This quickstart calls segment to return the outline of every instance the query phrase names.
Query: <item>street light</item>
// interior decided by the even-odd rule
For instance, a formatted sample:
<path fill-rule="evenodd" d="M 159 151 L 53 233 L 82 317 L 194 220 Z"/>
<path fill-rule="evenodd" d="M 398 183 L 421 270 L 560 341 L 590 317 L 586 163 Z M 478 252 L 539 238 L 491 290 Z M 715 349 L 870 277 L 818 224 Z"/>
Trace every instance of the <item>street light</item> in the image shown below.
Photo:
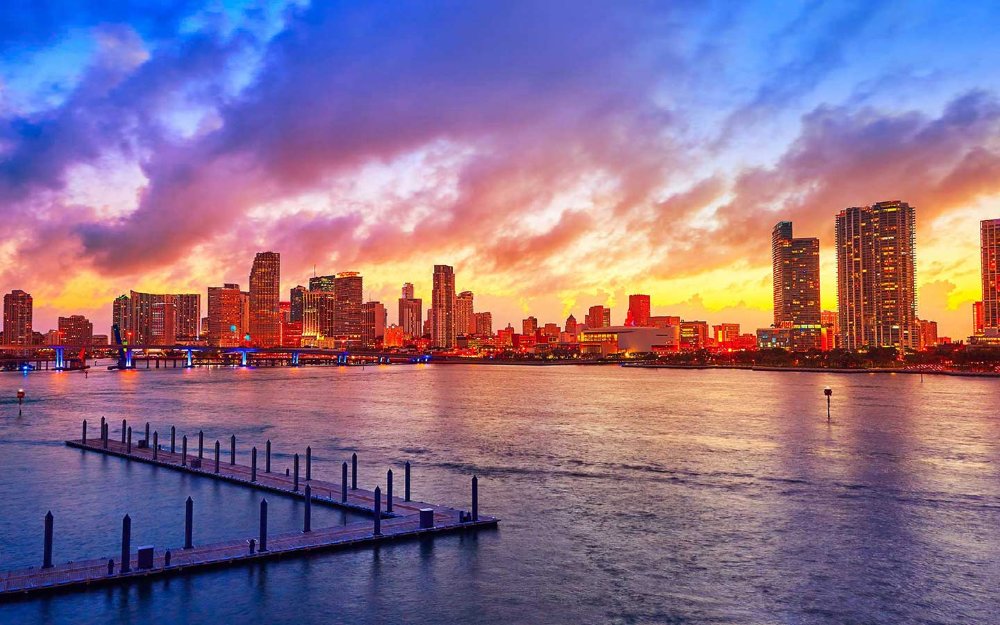
<path fill-rule="evenodd" d="M 830 406 L 832 394 L 833 392 L 831 387 L 828 386 L 824 388 L 824 394 L 827 400 L 828 423 L 831 421 Z"/>

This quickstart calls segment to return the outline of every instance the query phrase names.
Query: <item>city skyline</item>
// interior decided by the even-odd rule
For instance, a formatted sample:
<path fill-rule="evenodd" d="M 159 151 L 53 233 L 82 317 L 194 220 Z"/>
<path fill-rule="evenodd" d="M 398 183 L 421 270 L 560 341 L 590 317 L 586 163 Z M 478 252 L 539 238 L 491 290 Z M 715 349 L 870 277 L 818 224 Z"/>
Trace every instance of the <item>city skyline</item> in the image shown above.
<path fill-rule="evenodd" d="M 777 11 L 750 2 L 738 6 L 539 6 L 532 21 L 477 5 L 450 11 L 317 3 L 247 11 L 237 7 L 166 10 L 155 23 L 114 12 L 56 12 L 40 31 L 27 24 L 5 45 L 1 69 L 4 162 L 0 169 L 0 210 L 9 235 L 0 243 L 0 291 L 31 285 L 39 324 L 54 327 L 58 316 L 80 313 L 100 319 L 105 302 L 130 289 L 151 293 L 202 293 L 203 285 L 247 282 L 243 259 L 262 248 L 282 251 L 285 276 L 306 279 L 312 266 L 365 271 L 367 299 L 394 302 L 400 276 L 415 278 L 435 262 L 453 265 L 497 326 L 528 314 L 557 320 L 597 302 L 622 311 L 631 292 L 649 293 L 660 312 L 765 326 L 771 313 L 766 234 L 779 219 L 820 240 L 822 309 L 836 306 L 834 232 L 827 215 L 847 207 L 900 198 L 919 208 L 917 286 L 921 315 L 937 320 L 948 334 L 963 335 L 970 303 L 979 299 L 978 222 L 1000 214 L 995 142 L 1000 135 L 1000 108 L 993 75 L 1000 53 L 989 42 L 997 8 L 928 6 L 916 13 L 901 6 L 810 5 Z M 444 19 L 448 36 L 428 40 L 420 34 Z M 420 282 L 417 295 L 429 303 L 431 285 Z M 355 21 L 373 25 L 362 33 L 344 26 Z M 336 84 L 359 84 L 357 91 L 330 88 Z"/>

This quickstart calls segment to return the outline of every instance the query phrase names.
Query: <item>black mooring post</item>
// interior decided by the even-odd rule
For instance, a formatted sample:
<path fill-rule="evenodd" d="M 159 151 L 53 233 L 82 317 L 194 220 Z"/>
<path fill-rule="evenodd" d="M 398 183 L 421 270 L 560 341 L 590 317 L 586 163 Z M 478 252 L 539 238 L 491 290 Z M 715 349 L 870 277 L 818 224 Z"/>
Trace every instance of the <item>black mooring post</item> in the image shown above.
<path fill-rule="evenodd" d="M 351 486 L 352 490 L 357 490 L 357 454 L 352 452 L 352 463 L 351 482 Z"/>
<path fill-rule="evenodd" d="M 348 477 L 348 466 L 346 460 L 342 464 L 342 480 L 341 484 L 342 496 L 342 502 L 347 503 Z"/>
<path fill-rule="evenodd" d="M 478 478 L 474 475 L 472 479 L 472 521 L 478 521 Z"/>
<path fill-rule="evenodd" d="M 305 480 L 310 482 L 311 478 L 311 446 L 307 446 L 306 453 L 306 463 L 305 461 L 306 471 Z"/>
<path fill-rule="evenodd" d="M 390 468 L 387 472 L 387 480 L 386 503 L 386 513 L 392 513 L 393 473 Z"/>
<path fill-rule="evenodd" d="M 87 444 L 87 421 L 88 420 L 84 419 L 82 425 L 82 444 L 85 445 Z"/>
<path fill-rule="evenodd" d="M 126 442 L 126 433 L 127 423 L 126 419 L 123 419 L 122 422 L 121 439 L 121 443 L 124 445 Z"/>
<path fill-rule="evenodd" d="M 374 493 L 374 529 L 373 533 L 376 537 L 381 535 L 381 492 L 380 487 L 376 486 Z"/>
<path fill-rule="evenodd" d="M 154 431 L 153 434 L 153 458 L 155 461 L 158 457 L 158 432 Z"/>
<path fill-rule="evenodd" d="M 145 424 L 145 436 L 146 444 L 149 445 L 151 439 L 150 438 L 150 423 L 147 421 Z"/>
<path fill-rule="evenodd" d="M 171 452 L 172 454 L 176 452 L 176 431 L 175 426 L 171 426 Z"/>
<path fill-rule="evenodd" d="M 101 435 L 103 438 L 104 428 L 106 424 L 106 419 L 103 415 L 101 418 Z"/>
<path fill-rule="evenodd" d="M 299 481 L 299 455 L 296 453 L 293 460 L 293 476 L 294 474 L 293 491 L 298 493 Z"/>
<path fill-rule="evenodd" d="M 52 568 L 53 524 L 53 516 L 50 510 L 45 516 L 44 521 L 44 534 L 43 557 L 43 563 L 42 568 Z"/>
<path fill-rule="evenodd" d="M 305 498 L 303 532 L 311 532 L 311 487 L 307 484 L 304 490 L 304 500 Z"/>
<path fill-rule="evenodd" d="M 267 551 L 267 503 L 266 499 L 262 499 L 260 506 L 259 537 L 259 544 L 258 551 L 263 552 Z"/>
<path fill-rule="evenodd" d="M 191 549 L 193 546 L 193 499 L 189 496 L 186 501 L 185 506 L 185 538 L 184 549 Z"/>
<path fill-rule="evenodd" d="M 121 558 L 120 573 L 128 573 L 130 570 L 130 541 L 131 521 L 130 517 L 127 513 L 123 518 L 122 525 Z"/>
<path fill-rule="evenodd" d="M 103 449 L 107 450 L 108 446 L 108 441 L 109 435 L 108 431 L 110 426 L 106 423 L 102 427 L 102 441 Z"/>
<path fill-rule="evenodd" d="M 185 434 L 182 438 L 182 466 L 187 466 L 187 438 Z"/>
<path fill-rule="evenodd" d="M 251 482 L 257 482 L 257 449 L 254 445 L 251 452 Z"/>
<path fill-rule="evenodd" d="M 230 438 L 230 464 L 235 465 L 236 441 L 235 433 Z"/>
<path fill-rule="evenodd" d="M 404 483 L 404 497 L 405 501 L 410 501 L 410 488 L 411 468 L 410 463 L 408 460 L 405 464 Z"/>
<path fill-rule="evenodd" d="M 218 475 L 220 468 L 220 442 L 218 439 L 215 443 L 215 453 L 214 472 Z"/>
<path fill-rule="evenodd" d="M 199 430 L 198 446 L 199 446 L 198 452 L 198 456 L 199 460 L 203 460 L 204 434 L 202 430 Z"/>
<path fill-rule="evenodd" d="M 266 442 L 265 457 L 265 472 L 270 474 L 271 470 L 271 442 L 269 439 Z"/>
<path fill-rule="evenodd" d="M 130 425 L 127 429 L 127 433 L 126 452 L 127 454 L 131 454 L 132 442 L 132 429 Z"/>

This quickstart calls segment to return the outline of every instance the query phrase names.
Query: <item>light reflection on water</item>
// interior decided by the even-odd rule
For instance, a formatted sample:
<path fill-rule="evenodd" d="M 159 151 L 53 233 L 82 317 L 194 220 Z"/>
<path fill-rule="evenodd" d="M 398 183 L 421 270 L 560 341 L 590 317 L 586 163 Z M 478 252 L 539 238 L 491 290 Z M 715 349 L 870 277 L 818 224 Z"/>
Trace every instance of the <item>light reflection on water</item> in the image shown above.
<path fill-rule="evenodd" d="M 115 436 L 123 416 L 138 430 L 147 419 L 167 442 L 172 423 L 195 446 L 198 428 L 206 431 L 206 449 L 236 433 L 239 461 L 249 463 L 249 446 L 273 439 L 275 471 L 291 465 L 291 454 L 312 445 L 316 476 L 340 476 L 340 462 L 359 452 L 361 485 L 384 484 L 385 470 L 412 461 L 415 497 L 468 508 L 468 479 L 479 474 L 483 509 L 502 518 L 500 530 L 235 568 L 0 606 L 0 623 L 49 623 L 163 622 L 320 623 L 332 622 L 481 623 L 687 622 L 694 623 L 990 622 L 1000 610 L 995 591 L 1000 580 L 999 394 L 994 380 L 906 376 L 624 369 L 586 367 L 529 368 L 425 365 L 358 368 L 152 370 L 122 373 L 0 375 L 0 569 L 34 565 L 40 560 L 42 516 L 51 508 L 56 518 L 56 561 L 115 554 L 122 514 L 133 517 L 133 543 L 181 544 L 184 498 L 194 497 L 196 542 L 254 535 L 259 492 L 68 449 L 60 441 L 79 436 L 80 419 L 89 418 L 92 436 L 103 413 Z M 272 531 L 295 531 L 301 522 L 301 504 L 270 494 Z M 314 526 L 357 520 L 334 510 L 314 506 Z M 822 388 L 833 386 L 833 424 L 827 424 Z M 29 393 L 21 417 L 13 394 L 20 385 Z"/>

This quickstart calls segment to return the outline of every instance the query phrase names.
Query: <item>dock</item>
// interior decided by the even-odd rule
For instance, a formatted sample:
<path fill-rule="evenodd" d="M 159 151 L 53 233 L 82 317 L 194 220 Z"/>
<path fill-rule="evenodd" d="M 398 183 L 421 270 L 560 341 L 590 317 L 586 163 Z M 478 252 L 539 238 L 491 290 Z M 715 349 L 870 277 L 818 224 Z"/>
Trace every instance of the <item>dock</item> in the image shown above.
<path fill-rule="evenodd" d="M 267 501 L 261 502 L 259 535 L 205 545 L 194 545 L 191 540 L 191 501 L 188 497 L 185 546 L 138 551 L 130 546 L 131 522 L 127 514 L 123 520 L 121 555 L 57 564 L 52 563 L 52 514 L 47 515 L 45 523 L 45 544 L 42 566 L 0 573 L 0 603 L 45 593 L 76 590 L 225 566 L 232 566 L 285 557 L 301 556 L 314 551 L 373 547 L 383 542 L 496 527 L 500 519 L 478 513 L 478 479 L 472 479 L 472 512 L 409 499 L 409 466 L 407 462 L 403 497 L 392 495 L 392 471 L 387 472 L 387 491 L 384 497 L 379 486 L 371 490 L 357 488 L 357 455 L 352 456 L 350 480 L 345 461 L 340 482 L 307 478 L 300 474 L 297 453 L 295 457 L 295 473 L 287 474 L 257 469 L 255 452 L 252 466 L 235 463 L 235 438 L 231 439 L 231 457 L 223 461 L 217 442 L 208 459 L 202 448 L 188 451 L 185 438 L 183 448 L 179 453 L 173 440 L 174 451 L 143 445 L 132 445 L 130 428 L 123 441 L 110 439 L 107 425 L 102 423 L 100 438 L 87 439 L 84 425 L 84 438 L 64 441 L 68 447 L 162 467 L 259 490 L 306 500 L 302 531 L 273 535 L 267 535 Z M 371 519 L 327 528 L 311 528 L 311 507 L 314 503 L 366 514 Z M 270 444 L 265 468 L 270 468 Z M 309 457 L 306 472 L 311 473 L 311 461 Z"/>

